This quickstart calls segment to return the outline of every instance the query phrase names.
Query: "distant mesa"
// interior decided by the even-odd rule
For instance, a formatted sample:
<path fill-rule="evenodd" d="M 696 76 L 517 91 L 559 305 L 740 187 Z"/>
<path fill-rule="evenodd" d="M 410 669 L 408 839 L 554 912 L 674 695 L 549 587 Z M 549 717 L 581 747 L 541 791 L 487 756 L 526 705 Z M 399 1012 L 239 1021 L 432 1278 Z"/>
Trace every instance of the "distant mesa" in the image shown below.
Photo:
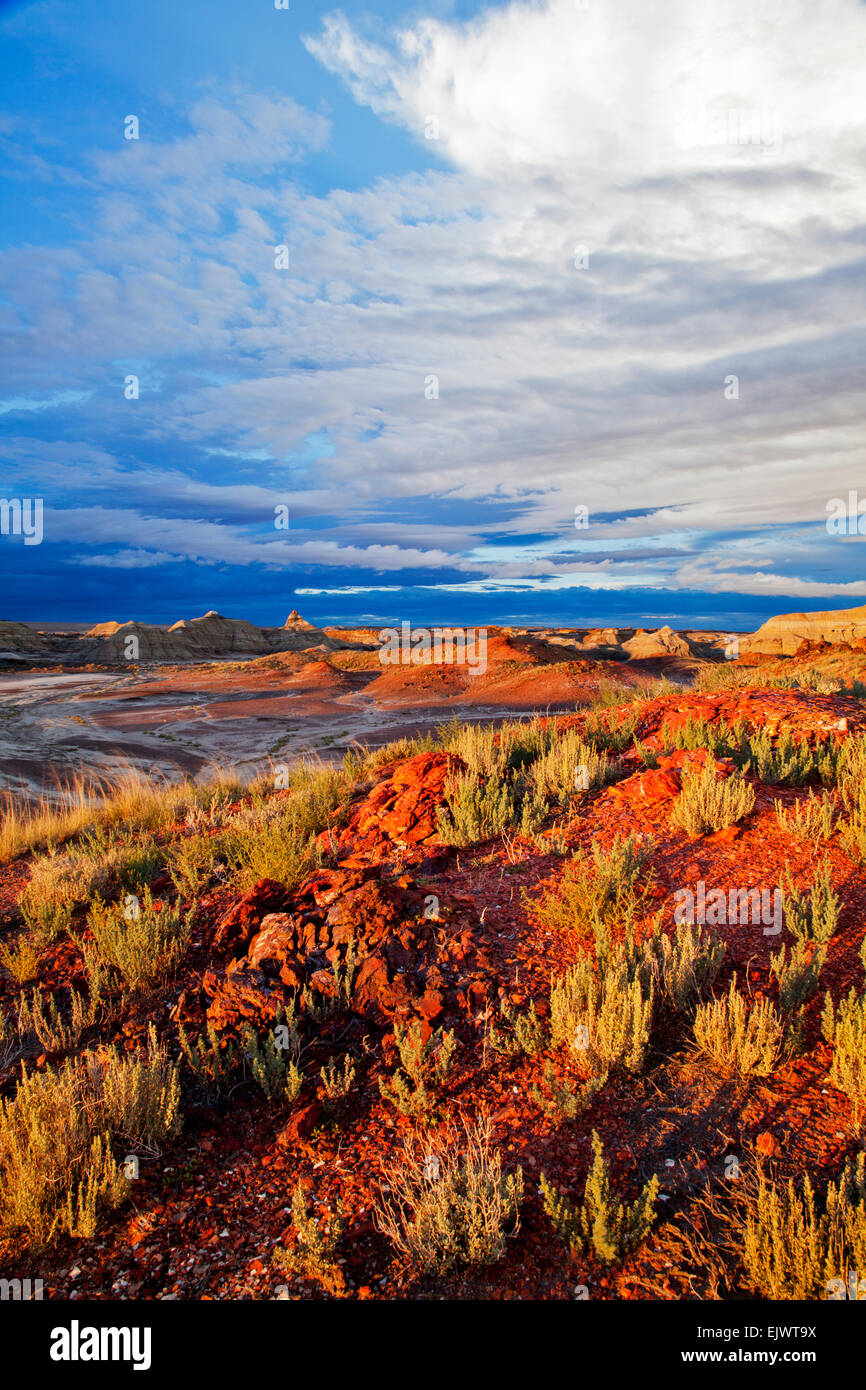
<path fill-rule="evenodd" d="M 857 647 L 866 640 L 866 605 L 853 608 L 812 613 L 796 613 L 776 616 L 768 620 L 753 634 L 740 639 L 740 651 L 747 654 L 778 656 L 793 656 L 806 649 L 809 644 L 826 643 L 833 645 L 844 644 Z"/>
<path fill-rule="evenodd" d="M 167 665 L 234 659 L 241 661 L 285 653 L 309 653 L 309 661 L 320 661 L 339 651 L 374 652 L 380 644 L 375 628 L 318 628 L 293 609 L 281 627 L 263 627 L 210 610 L 198 618 L 179 620 L 171 624 L 148 624 L 133 620 L 100 622 L 83 632 L 68 624 L 57 629 L 0 619 L 0 664 L 129 666 L 130 662 Z M 721 660 L 727 638 L 723 632 L 676 631 L 668 625 L 655 629 L 628 627 L 531 629 L 490 625 L 486 656 L 491 670 L 575 660 L 666 663 L 671 665 L 703 658 Z M 739 635 L 739 653 L 743 656 L 787 657 L 806 653 L 811 645 L 831 644 L 866 650 L 866 610 L 866 606 L 815 613 L 793 613 L 772 617 L 753 633 Z M 394 686 L 418 680 L 421 668 L 412 666 L 381 673 Z M 325 672 L 307 673 L 323 681 Z"/>
<path fill-rule="evenodd" d="M 313 648 L 328 653 L 355 645 L 326 634 L 293 611 L 283 627 L 259 627 L 243 619 L 232 619 L 212 610 L 197 618 L 179 620 L 171 625 L 147 624 L 133 620 L 100 622 L 81 634 L 37 632 L 26 624 L 0 621 L 0 659 L 62 662 L 68 664 L 128 665 L 132 661 L 162 664 L 173 664 L 231 658 L 244 659 L 284 652 L 304 651 Z"/>
<path fill-rule="evenodd" d="M 689 657 L 693 655 L 693 649 L 688 639 L 677 633 L 667 625 L 659 629 L 648 631 L 640 630 L 632 637 L 621 644 L 631 659 L 648 659 L 664 656 L 680 656 Z"/>

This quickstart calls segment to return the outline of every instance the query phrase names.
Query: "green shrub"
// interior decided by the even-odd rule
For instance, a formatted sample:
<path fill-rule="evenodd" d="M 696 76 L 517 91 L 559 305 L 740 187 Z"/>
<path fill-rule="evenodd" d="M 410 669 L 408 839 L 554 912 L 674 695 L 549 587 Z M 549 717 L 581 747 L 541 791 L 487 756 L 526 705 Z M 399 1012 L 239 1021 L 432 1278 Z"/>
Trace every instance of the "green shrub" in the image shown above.
<path fill-rule="evenodd" d="M 597 1094 L 601 1091 L 608 1081 L 608 1072 L 603 1072 L 592 1076 L 576 1085 L 559 1076 L 551 1062 L 546 1062 L 543 1074 L 544 1089 L 533 1085 L 529 1086 L 529 1095 L 553 1123 L 572 1122 L 587 1110 Z"/>
<path fill-rule="evenodd" d="M 202 833 L 188 836 L 176 842 L 170 850 L 168 862 L 169 873 L 179 897 L 185 899 L 194 899 L 210 886 L 219 873 L 219 869 L 227 864 L 228 854 L 221 835 L 210 835 Z"/>
<path fill-rule="evenodd" d="M 774 802 L 777 819 L 781 829 L 787 834 L 797 838 L 815 843 L 825 842 L 831 838 L 834 830 L 837 810 L 834 798 L 825 791 L 819 800 L 810 789 L 807 799 L 796 802 L 793 807 L 787 808 L 779 799 Z"/>
<path fill-rule="evenodd" d="M 608 1162 L 604 1159 L 603 1145 L 596 1131 L 592 1137 L 594 1157 L 585 1185 L 583 1204 L 574 1205 L 550 1183 L 543 1173 L 540 1183 L 544 1207 L 558 1235 L 567 1243 L 575 1255 L 590 1247 L 604 1264 L 613 1264 L 638 1245 L 646 1237 L 654 1220 L 659 1181 L 656 1174 L 645 1184 L 635 1202 L 628 1204 L 618 1201 L 611 1187 Z"/>
<path fill-rule="evenodd" d="M 65 851 L 52 850 L 33 861 L 28 883 L 19 900 L 20 909 L 36 944 L 41 948 L 69 930 L 73 909 L 96 896 L 105 896 L 113 886 L 127 892 L 142 888 L 149 882 L 162 863 L 162 855 L 150 835 L 142 835 L 132 844 L 122 842 L 114 828 L 100 827 L 82 833 L 78 844 Z"/>
<path fill-rule="evenodd" d="M 333 1059 L 319 1070 L 322 1086 L 322 1092 L 327 1102 L 334 1103 L 347 1097 L 353 1088 L 356 1077 L 356 1070 L 353 1060 L 346 1054 L 343 1059 L 343 1066 L 340 1070 Z"/>
<path fill-rule="evenodd" d="M 733 730 L 722 721 L 711 723 L 706 719 L 689 716 L 685 723 L 676 728 L 664 723 L 660 731 L 661 746 L 664 753 L 669 754 L 675 750 L 689 750 L 706 749 L 715 757 L 728 756 L 733 745 L 739 745 L 742 734 L 742 725 Z"/>
<path fill-rule="evenodd" d="M 743 741 L 738 758 L 747 770 L 752 772 L 764 784 L 785 784 L 799 787 L 813 777 L 818 777 L 826 783 L 835 782 L 842 755 L 839 746 L 831 740 L 817 740 L 813 748 L 806 737 L 796 739 L 790 730 L 783 730 L 777 736 L 775 744 L 769 730 L 765 729 Z"/>
<path fill-rule="evenodd" d="M 745 998 L 737 989 L 734 975 L 728 995 L 698 1006 L 694 1024 L 694 1035 L 698 1048 L 723 1071 L 733 1071 L 743 1075 L 769 1076 L 781 1059 L 783 1051 L 783 1030 L 781 1020 L 770 1002 L 762 998 L 748 1010 Z"/>
<path fill-rule="evenodd" d="M 149 889 L 144 889 L 140 899 L 130 894 L 124 901 L 109 905 L 97 900 L 89 911 L 88 924 L 101 956 L 108 965 L 114 968 L 132 990 L 154 984 L 170 975 L 187 950 L 191 927 L 191 915 L 183 916 L 179 910 L 164 903 L 155 903 Z"/>
<path fill-rule="evenodd" d="M 250 804 L 232 816 L 220 838 L 218 857 L 226 859 L 229 869 L 243 887 L 263 878 L 272 878 L 292 889 L 320 862 L 314 843 L 319 833 L 335 824 L 334 813 L 345 807 L 347 786 L 340 770 L 303 765 L 291 770 L 286 776 L 288 796 L 265 797 L 255 792 Z M 206 858 L 207 850 L 200 853 Z"/>
<path fill-rule="evenodd" d="M 584 739 L 591 745 L 601 751 L 621 752 L 632 743 L 638 720 L 637 711 L 627 711 L 624 717 L 620 717 L 620 712 L 610 709 L 603 714 L 597 713 L 588 714 L 584 722 Z"/>
<path fill-rule="evenodd" d="M 495 726 L 460 723 L 449 739 L 449 750 L 457 755 L 463 763 L 467 773 L 476 780 L 504 777 L 508 762 L 508 752 L 507 739 L 503 740 Z"/>
<path fill-rule="evenodd" d="M 422 1022 L 416 1020 L 407 1026 L 396 1022 L 394 1033 L 402 1067 L 390 1078 L 380 1078 L 379 1084 L 382 1097 L 393 1104 L 404 1115 L 417 1117 L 422 1115 L 432 1107 L 433 1101 L 427 1089 L 428 1085 L 441 1085 L 445 1080 L 453 1062 L 456 1046 L 453 1031 L 443 1032 L 440 1028 L 424 1039 Z"/>
<path fill-rule="evenodd" d="M 866 772 L 854 780 L 843 782 L 841 789 L 841 794 L 846 813 L 839 826 L 843 846 L 848 854 L 860 863 L 866 862 Z"/>
<path fill-rule="evenodd" d="M 327 1227 L 322 1228 L 316 1218 L 308 1213 L 306 1195 L 300 1182 L 295 1185 L 292 1201 L 292 1219 L 296 1243 L 289 1251 L 279 1245 L 275 1249 L 275 1262 L 279 1268 L 291 1273 L 318 1280 L 330 1292 L 338 1296 L 345 1292 L 345 1278 L 337 1261 L 337 1252 L 345 1230 L 345 1221 L 340 1203 L 329 1216 Z"/>
<path fill-rule="evenodd" d="M 24 931 L 19 934 L 14 945 L 10 946 L 0 941 L 0 964 L 18 984 L 22 985 L 34 979 L 36 975 L 41 948 L 37 948 L 29 932 Z"/>
<path fill-rule="evenodd" d="M 681 793 L 674 804 L 671 816 L 673 823 L 694 836 L 717 831 L 738 822 L 754 808 L 755 791 L 738 772 L 720 780 L 712 764 L 707 764 L 700 773 L 683 775 Z"/>
<path fill-rule="evenodd" d="M 449 781 L 446 790 L 447 809 L 440 808 L 438 819 L 438 833 L 445 843 L 465 847 L 493 838 L 519 823 L 519 813 L 514 791 L 504 780 L 491 776 L 483 783 L 477 774 L 467 773 Z"/>
<path fill-rule="evenodd" d="M 178 1026 L 178 1035 L 182 1054 L 190 1070 L 208 1095 L 217 1098 L 233 1078 L 240 1065 L 241 1057 L 232 1039 L 220 1036 L 209 1020 L 205 1031 L 191 1042 L 182 1026 Z"/>
<path fill-rule="evenodd" d="M 858 997 L 854 988 L 835 1008 L 829 991 L 826 996 L 822 1019 L 823 1038 L 834 1046 L 834 1051 L 830 1074 L 830 1083 L 848 1096 L 854 1103 L 855 1121 L 859 1123 L 866 1094 L 866 992 Z"/>
<path fill-rule="evenodd" d="M 790 873 L 786 870 L 781 883 L 782 899 L 786 926 L 793 936 L 804 941 L 824 944 L 832 937 L 838 926 L 841 903 L 832 886 L 830 865 L 826 862 L 817 873 L 808 894 L 794 889 Z"/>
<path fill-rule="evenodd" d="M 809 1176 L 805 1176 L 801 1195 L 790 1181 L 786 1187 L 772 1183 L 760 1172 L 757 1192 L 742 1228 L 742 1256 L 750 1288 L 771 1300 L 807 1300 L 846 1297 L 852 1275 L 857 1286 L 866 1263 L 866 1156 L 861 1151 L 856 1160 L 847 1162 L 838 1182 L 827 1185 L 823 1212 L 818 1212 Z"/>
<path fill-rule="evenodd" d="M 777 979 L 779 991 L 779 1007 L 785 1013 L 789 1013 L 803 1005 L 817 990 L 821 971 L 826 961 L 826 948 L 818 946 L 812 948 L 804 939 L 797 939 L 788 958 L 785 946 L 777 953 L 771 956 L 770 964 L 771 972 Z"/>
<path fill-rule="evenodd" d="M 538 1017 L 534 1003 L 530 1003 L 529 1011 L 522 1013 L 512 1009 L 504 998 L 500 1005 L 500 1014 L 506 1026 L 505 1031 L 501 1032 L 494 1027 L 489 1028 L 488 1041 L 493 1050 L 498 1053 L 512 1056 L 521 1055 L 534 1056 L 544 1050 L 548 1030 Z"/>
<path fill-rule="evenodd" d="M 33 992 L 32 999 L 23 994 L 19 1004 L 18 1030 L 22 1037 L 33 1036 L 46 1052 L 68 1051 L 78 1043 L 84 1031 L 94 1024 L 100 1002 L 100 990 L 91 988 L 88 999 L 80 991 L 70 990 L 68 1016 L 61 1011 L 54 996 L 49 994 L 46 1002 L 39 990 Z"/>
<path fill-rule="evenodd" d="M 242 1031 L 241 1040 L 254 1079 L 269 1100 L 288 1100 L 293 1103 L 299 1095 L 303 1085 L 303 1075 L 298 1063 L 300 1052 L 300 1041 L 292 1004 L 283 1025 L 288 1046 L 281 1046 L 275 1030 L 271 1030 L 262 1041 L 248 1023 Z"/>

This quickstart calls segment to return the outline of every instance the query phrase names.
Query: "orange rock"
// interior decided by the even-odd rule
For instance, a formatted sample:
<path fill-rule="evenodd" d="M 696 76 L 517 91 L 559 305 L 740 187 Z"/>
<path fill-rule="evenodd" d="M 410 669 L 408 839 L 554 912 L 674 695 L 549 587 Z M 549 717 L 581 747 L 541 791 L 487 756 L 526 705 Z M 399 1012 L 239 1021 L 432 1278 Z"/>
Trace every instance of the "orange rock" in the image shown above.
<path fill-rule="evenodd" d="M 780 1147 L 776 1137 L 769 1131 L 764 1131 L 757 1135 L 755 1142 L 755 1148 L 758 1153 L 765 1157 L 774 1157 L 779 1153 Z"/>

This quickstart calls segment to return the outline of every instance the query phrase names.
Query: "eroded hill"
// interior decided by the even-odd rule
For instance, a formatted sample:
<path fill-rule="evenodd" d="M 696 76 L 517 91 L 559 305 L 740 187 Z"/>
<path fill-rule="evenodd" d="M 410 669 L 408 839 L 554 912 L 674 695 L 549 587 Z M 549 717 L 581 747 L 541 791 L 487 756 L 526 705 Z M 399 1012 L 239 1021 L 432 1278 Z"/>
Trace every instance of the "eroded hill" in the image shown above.
<path fill-rule="evenodd" d="M 621 693 L 571 715 L 451 730 L 347 759 L 342 769 L 291 772 L 285 785 L 127 786 L 98 812 L 80 806 L 61 821 L 4 823 L 3 918 L 0 1235 L 6 1273 L 39 1272 L 49 1294 L 107 1297 L 609 1298 L 826 1297 L 826 1282 L 861 1267 L 866 1031 L 864 949 L 866 721 L 860 691 L 790 667 L 784 679 L 729 669 L 724 690 Z M 770 1208 L 807 1177 L 818 1195 L 811 1235 L 772 1244 Z"/>

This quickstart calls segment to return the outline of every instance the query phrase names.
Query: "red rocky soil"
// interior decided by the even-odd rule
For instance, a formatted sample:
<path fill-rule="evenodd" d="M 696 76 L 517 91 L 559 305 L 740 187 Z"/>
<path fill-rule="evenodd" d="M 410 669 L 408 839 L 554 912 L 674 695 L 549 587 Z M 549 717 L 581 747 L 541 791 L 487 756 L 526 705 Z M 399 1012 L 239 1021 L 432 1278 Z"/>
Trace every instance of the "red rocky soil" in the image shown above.
<path fill-rule="evenodd" d="M 534 909 L 544 889 L 558 884 L 572 853 L 630 832 L 653 839 L 646 922 L 660 908 L 670 929 L 675 889 L 693 885 L 775 887 L 786 863 L 799 883 L 812 881 L 816 848 L 782 833 L 773 800 L 795 803 L 806 791 L 756 785 L 756 807 L 740 826 L 693 840 L 669 821 L 684 769 L 712 760 L 706 752 L 659 755 L 659 769 L 646 769 L 632 748 L 621 756 L 621 781 L 586 796 L 561 828 L 569 851 L 564 858 L 518 836 L 458 850 L 443 845 L 436 830 L 447 778 L 460 762 L 446 753 L 427 753 L 381 767 L 319 839 L 324 865 L 293 890 L 266 879 L 242 896 L 228 884 L 198 900 L 191 949 L 169 993 L 137 999 L 114 1031 L 114 1039 L 133 1050 L 152 1021 L 177 1054 L 177 1026 L 194 1035 L 209 1022 L 228 1040 L 247 1020 L 263 1033 L 302 989 L 314 1003 L 332 994 L 351 939 L 357 955 L 350 1005 L 320 1024 L 301 1010 L 305 1087 L 295 1105 L 268 1103 L 251 1080 L 209 1103 L 187 1086 L 183 1134 L 162 1156 L 143 1159 L 132 1202 L 104 1220 L 93 1242 L 65 1241 L 33 1262 L 48 1297 L 217 1299 L 332 1297 L 313 1279 L 284 1274 L 275 1263 L 274 1247 L 292 1245 L 291 1194 L 299 1179 L 319 1211 L 342 1205 L 347 1223 L 339 1257 L 348 1296 L 359 1298 L 572 1298 L 579 1283 L 601 1298 L 675 1298 L 707 1295 L 693 1269 L 677 1255 L 671 1224 L 730 1155 L 770 1154 L 784 1174 L 832 1175 L 859 1145 L 850 1102 L 826 1081 L 831 1049 L 821 1041 L 818 1019 L 824 986 L 837 995 L 861 984 L 866 875 L 833 838 L 825 850 L 844 906 L 841 928 L 831 942 L 820 994 L 806 1009 L 805 1054 L 764 1079 L 743 1082 L 720 1075 L 689 1052 L 681 1036 L 656 1038 L 643 1076 L 614 1078 L 572 1125 L 548 1118 L 529 1093 L 552 1057 L 558 1076 L 575 1076 L 562 1056 L 503 1058 L 485 1044 L 485 1030 L 502 1002 L 548 1014 L 549 980 L 592 943 L 540 925 Z M 521 1225 L 501 1263 L 488 1268 L 460 1269 L 441 1279 L 418 1275 L 399 1261 L 372 1221 L 374 1198 L 410 1124 L 380 1096 L 378 1082 L 397 1065 L 394 1024 L 413 1019 L 455 1031 L 458 1048 L 438 1119 L 487 1112 L 507 1170 L 521 1165 L 526 1186 Z M 588 1256 L 572 1264 L 543 1212 L 537 1185 L 543 1171 L 574 1198 L 582 1192 L 593 1129 L 599 1131 L 617 1183 L 628 1197 L 655 1171 L 661 1178 L 660 1217 L 644 1246 L 609 1272 Z M 658 749 L 661 729 L 697 717 L 841 740 L 866 727 L 859 699 L 757 688 L 719 695 L 673 694 L 641 705 L 637 733 L 645 746 Z M 729 949 L 715 992 L 725 990 L 733 972 L 754 997 L 777 994 L 768 959 L 780 942 L 757 926 L 718 927 Z M 316 1082 L 321 1065 L 348 1054 L 356 1065 L 358 1084 L 333 1114 L 324 1111 Z M 39 969 L 42 990 L 55 990 L 83 973 L 79 954 L 68 939 L 45 952 Z M 3 869 L 0 887 L 4 937 L 13 933 L 26 860 Z M 0 976 L 0 1002 L 9 1010 L 18 987 Z M 175 893 L 164 874 L 153 888 L 166 901 Z M 13 1082 L 11 1066 L 2 1078 L 7 1095 Z"/>

